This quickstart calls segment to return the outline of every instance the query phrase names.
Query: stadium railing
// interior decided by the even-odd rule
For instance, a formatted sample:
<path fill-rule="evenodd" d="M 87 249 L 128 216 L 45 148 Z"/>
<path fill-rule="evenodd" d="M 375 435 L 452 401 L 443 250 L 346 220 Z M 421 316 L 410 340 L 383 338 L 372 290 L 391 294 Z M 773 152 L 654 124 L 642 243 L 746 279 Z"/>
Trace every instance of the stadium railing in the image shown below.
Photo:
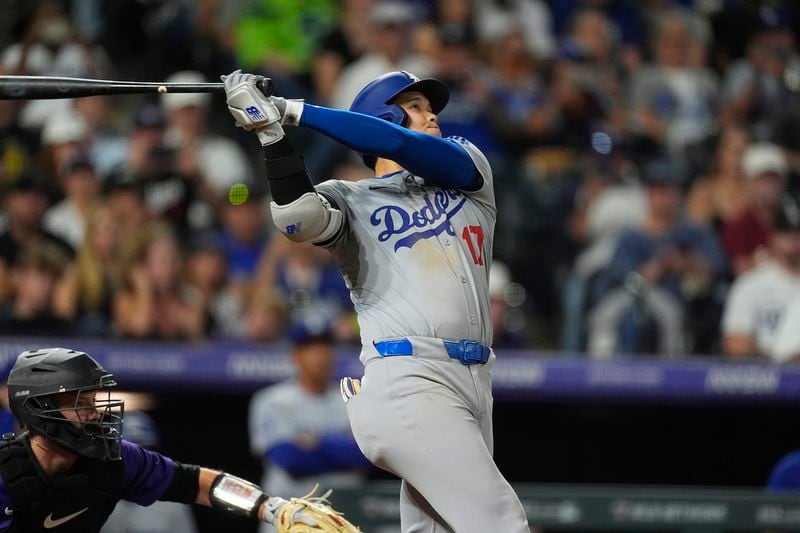
<path fill-rule="evenodd" d="M 522 400 L 553 399 L 622 399 L 628 402 L 670 402 L 697 405 L 721 403 L 792 403 L 800 399 L 800 365 L 777 365 L 762 361 L 732 361 L 712 356 L 663 359 L 648 357 L 621 357 L 605 360 L 591 359 L 582 354 L 559 354 L 522 351 L 499 351 L 493 370 L 494 395 L 497 399 Z M 21 351 L 46 345 L 63 346 L 86 351 L 116 375 L 122 386 L 157 390 L 161 388 L 200 390 L 209 385 L 226 392 L 248 394 L 265 385 L 291 376 L 293 372 L 288 346 L 234 341 L 218 341 L 202 343 L 125 342 L 75 338 L 34 338 L 0 337 L 0 366 L 8 365 Z M 356 346 L 346 346 L 338 349 L 335 374 L 357 376 L 363 373 Z"/>

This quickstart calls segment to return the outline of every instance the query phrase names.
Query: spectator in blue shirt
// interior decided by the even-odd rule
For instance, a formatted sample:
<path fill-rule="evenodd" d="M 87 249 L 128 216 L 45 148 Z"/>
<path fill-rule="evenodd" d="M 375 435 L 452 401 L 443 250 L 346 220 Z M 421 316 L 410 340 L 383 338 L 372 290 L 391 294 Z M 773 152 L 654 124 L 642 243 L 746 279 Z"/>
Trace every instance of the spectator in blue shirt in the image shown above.
<path fill-rule="evenodd" d="M 682 212 L 681 174 L 678 167 L 667 160 L 653 160 L 644 166 L 648 213 L 641 227 L 623 231 L 620 235 L 611 261 L 605 271 L 605 283 L 600 283 L 600 292 L 605 295 L 594 309 L 594 340 L 590 339 L 590 349 L 605 352 L 609 351 L 674 353 L 689 348 L 677 340 L 684 336 L 683 323 L 688 321 L 692 328 L 704 328 L 703 315 L 718 317 L 721 303 L 710 300 L 714 285 L 722 279 L 726 271 L 725 257 L 717 240 L 711 231 L 686 219 Z M 652 334 L 662 340 L 642 340 L 642 316 L 652 317 L 655 323 L 651 326 L 660 332 Z M 613 342 L 607 328 L 616 329 L 618 340 Z M 706 302 L 709 308 L 697 309 L 693 307 L 696 302 Z M 687 316 L 694 316 L 696 312 L 698 320 L 686 320 Z M 635 309 L 642 303 L 645 311 Z"/>

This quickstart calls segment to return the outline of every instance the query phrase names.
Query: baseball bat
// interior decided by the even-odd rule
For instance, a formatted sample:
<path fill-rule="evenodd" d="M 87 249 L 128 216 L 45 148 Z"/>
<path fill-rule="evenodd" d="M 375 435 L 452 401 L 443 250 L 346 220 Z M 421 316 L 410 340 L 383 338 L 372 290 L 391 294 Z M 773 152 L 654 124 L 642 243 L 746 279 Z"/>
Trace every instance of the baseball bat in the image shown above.
<path fill-rule="evenodd" d="M 16 76 L 0 75 L 0 100 L 19 99 L 50 99 L 73 98 L 101 95 L 191 93 L 224 93 L 224 83 L 173 83 L 105 80 L 63 77 L 37 76 Z M 258 88 L 267 96 L 272 95 L 272 79 L 265 78 L 257 83 Z"/>

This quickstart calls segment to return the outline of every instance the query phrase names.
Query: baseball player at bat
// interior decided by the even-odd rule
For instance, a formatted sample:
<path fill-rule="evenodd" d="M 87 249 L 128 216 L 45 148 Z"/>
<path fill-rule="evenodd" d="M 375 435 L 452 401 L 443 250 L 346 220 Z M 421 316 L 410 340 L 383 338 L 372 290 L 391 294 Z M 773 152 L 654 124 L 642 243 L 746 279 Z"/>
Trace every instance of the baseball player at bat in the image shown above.
<path fill-rule="evenodd" d="M 366 85 L 354 100 L 349 112 L 263 94 L 254 86 L 261 77 L 237 71 L 223 78 L 229 110 L 241 127 L 256 132 L 264 150 L 274 224 L 292 241 L 308 241 L 330 250 L 342 271 L 358 315 L 362 341 L 363 380 L 345 378 L 340 385 L 353 432 L 361 451 L 375 464 L 401 478 L 401 524 L 403 532 L 528 533 L 524 507 L 493 461 L 491 370 L 494 359 L 488 289 L 488 279 L 496 214 L 491 169 L 484 155 L 465 138 L 442 138 L 436 118 L 450 97 L 446 86 L 436 79 L 419 79 L 405 71 L 387 73 Z M 284 135 L 284 125 L 314 129 L 360 153 L 376 177 L 353 183 L 331 180 L 314 187 L 300 158 Z"/>
<path fill-rule="evenodd" d="M 20 353 L 9 375 L 8 392 L 12 411 L 27 432 L 17 437 L 4 434 L 0 449 L 0 522 L 0 532 L 22 533 L 54 530 L 60 533 L 98 533 L 120 499 L 146 505 L 161 501 L 201 504 L 275 524 L 280 533 L 335 532 L 358 532 L 355 528 L 328 505 L 324 498 L 293 498 L 289 500 L 264 494 L 257 485 L 227 473 L 199 466 L 183 464 L 122 439 L 124 401 L 111 399 L 111 391 L 116 385 L 113 375 L 104 370 L 89 354 L 64 348 L 49 348 Z"/>

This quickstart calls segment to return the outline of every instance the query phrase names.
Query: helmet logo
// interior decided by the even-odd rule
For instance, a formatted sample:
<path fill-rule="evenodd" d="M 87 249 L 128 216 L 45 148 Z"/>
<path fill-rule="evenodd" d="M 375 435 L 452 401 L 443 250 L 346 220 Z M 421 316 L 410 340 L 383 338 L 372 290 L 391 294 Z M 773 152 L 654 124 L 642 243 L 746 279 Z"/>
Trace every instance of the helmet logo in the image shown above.
<path fill-rule="evenodd" d="M 26 390 L 28 389 L 24 390 L 21 390 L 16 392 L 14 396 L 17 397 L 26 396 L 30 394 L 30 390 Z"/>
<path fill-rule="evenodd" d="M 420 81 L 420 79 L 416 76 L 407 71 L 404 70 L 400 72 L 402 72 L 408 76 L 415 83 Z"/>

